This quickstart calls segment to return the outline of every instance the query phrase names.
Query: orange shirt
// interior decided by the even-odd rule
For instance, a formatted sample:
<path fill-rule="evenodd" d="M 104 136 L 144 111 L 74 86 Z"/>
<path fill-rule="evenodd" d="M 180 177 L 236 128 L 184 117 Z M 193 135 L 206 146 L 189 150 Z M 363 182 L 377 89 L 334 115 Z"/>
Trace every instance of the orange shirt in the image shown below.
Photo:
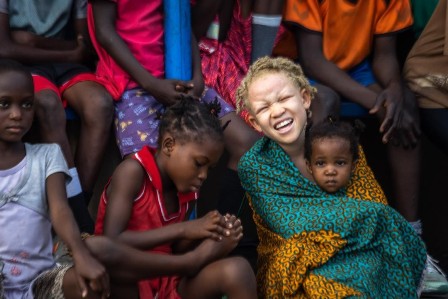
<path fill-rule="evenodd" d="M 352 2 L 348 0 L 287 0 L 284 12 L 284 21 L 293 23 L 312 31 L 323 33 L 323 51 L 326 58 L 336 64 L 342 69 L 348 70 L 360 63 L 369 55 L 372 49 L 374 35 L 388 34 L 399 31 L 412 25 L 413 21 L 409 0 L 360 0 Z"/>

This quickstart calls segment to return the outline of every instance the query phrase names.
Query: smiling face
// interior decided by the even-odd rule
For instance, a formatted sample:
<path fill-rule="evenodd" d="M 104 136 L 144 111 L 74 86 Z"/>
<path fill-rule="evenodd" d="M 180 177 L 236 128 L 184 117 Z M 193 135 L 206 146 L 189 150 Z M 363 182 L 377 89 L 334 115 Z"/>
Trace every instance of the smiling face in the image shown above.
<path fill-rule="evenodd" d="M 310 161 L 307 161 L 308 169 L 314 178 L 317 185 L 328 193 L 333 193 L 348 185 L 354 166 L 353 155 L 350 150 L 350 141 L 338 137 L 332 137 L 328 138 L 319 138 L 314 140 L 311 145 L 311 156 Z"/>
<path fill-rule="evenodd" d="M 34 92 L 31 77 L 17 71 L 5 71 L 0 74 L 0 142 L 11 143 L 20 142 L 23 137 L 30 128 L 32 124 L 34 113 Z"/>
<path fill-rule="evenodd" d="M 304 129 L 306 125 L 306 109 L 309 109 L 311 101 L 309 94 L 304 89 L 300 90 L 286 75 L 281 72 L 264 73 L 253 80 L 248 89 L 248 102 L 250 113 L 249 120 L 256 130 L 263 132 L 266 136 L 275 141 L 285 150 L 292 145 L 302 145 L 304 138 Z"/>
<path fill-rule="evenodd" d="M 224 148 L 223 143 L 215 139 L 205 138 L 199 143 L 195 141 L 177 142 L 168 133 L 162 142 L 162 162 L 161 173 L 170 180 L 175 187 L 177 191 L 182 193 L 189 192 L 198 192 L 203 183 L 207 177 L 209 169 L 217 164 Z"/>

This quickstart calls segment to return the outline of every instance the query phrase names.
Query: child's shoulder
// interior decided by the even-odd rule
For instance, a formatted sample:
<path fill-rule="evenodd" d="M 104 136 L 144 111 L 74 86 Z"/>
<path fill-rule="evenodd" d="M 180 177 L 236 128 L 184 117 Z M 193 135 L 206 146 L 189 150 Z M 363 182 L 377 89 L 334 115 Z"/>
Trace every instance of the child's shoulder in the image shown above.
<path fill-rule="evenodd" d="M 145 170 L 142 164 L 136 159 L 129 157 L 131 158 L 127 158 L 120 163 L 115 170 L 113 174 L 113 180 L 116 179 L 120 180 L 133 181 L 141 181 L 143 178 L 145 174 Z"/>
<path fill-rule="evenodd" d="M 35 144 L 25 143 L 27 154 L 27 155 L 32 154 L 39 156 L 46 155 L 50 155 L 55 154 L 62 153 L 62 151 L 59 145 L 55 143 L 41 143 Z"/>

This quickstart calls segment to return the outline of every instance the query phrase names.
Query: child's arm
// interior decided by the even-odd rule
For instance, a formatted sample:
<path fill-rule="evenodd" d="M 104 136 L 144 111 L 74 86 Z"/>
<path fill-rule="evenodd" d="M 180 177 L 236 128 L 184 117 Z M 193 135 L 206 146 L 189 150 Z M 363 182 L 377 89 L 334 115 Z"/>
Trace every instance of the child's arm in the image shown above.
<path fill-rule="evenodd" d="M 323 52 L 322 35 L 302 29 L 297 29 L 296 33 L 299 56 L 299 60 L 307 75 L 327 86 L 333 89 L 344 97 L 370 110 L 370 113 L 377 113 L 382 121 L 381 128 L 385 128 L 386 125 L 390 125 L 391 118 L 397 113 L 396 109 L 396 105 L 389 105 L 385 106 L 385 112 L 372 109 L 374 108 L 378 95 L 373 91 L 361 85 L 352 79 L 346 72 L 342 70 L 334 63 L 326 59 Z M 389 130 L 384 132 L 383 141 L 387 142 L 386 134 L 390 133 Z M 396 126 L 399 119 L 393 118 L 392 126 Z"/>
<path fill-rule="evenodd" d="M 326 59 L 323 52 L 322 35 L 307 31 L 303 29 L 297 29 L 296 31 L 299 60 L 306 74 L 321 83 L 332 88 L 343 96 L 369 109 L 372 108 L 375 103 L 376 93 L 366 88 L 355 81 L 344 71 L 339 68 L 336 64 Z"/>
<path fill-rule="evenodd" d="M 169 225 L 159 228 L 146 231 L 131 231 L 127 230 L 128 223 L 131 217 L 134 200 L 142 190 L 145 175 L 145 172 L 140 163 L 132 159 L 126 159 L 118 166 L 113 175 L 107 191 L 108 200 L 104 222 L 104 234 L 112 238 L 116 238 L 122 242 L 136 248 L 144 250 L 148 250 L 159 245 L 165 244 L 182 239 L 200 239 L 209 237 L 218 240 L 224 232 L 220 223 L 222 216 L 217 212 L 211 212 L 199 220 L 185 222 Z"/>
<path fill-rule="evenodd" d="M 403 81 L 401 77 L 399 64 L 396 54 L 396 37 L 392 35 L 376 36 L 374 42 L 374 53 L 372 65 L 375 76 L 383 88 L 384 88 L 377 98 L 377 102 L 372 110 L 374 112 L 378 111 L 382 106 L 388 107 L 394 104 L 396 113 L 389 117 L 390 128 L 388 130 L 386 138 L 394 128 L 398 129 L 401 134 L 395 137 L 401 138 L 401 142 L 405 147 L 416 144 L 420 136 L 420 130 L 418 122 L 415 118 L 418 114 L 414 112 L 417 110 L 415 98 L 407 96 L 403 87 Z M 400 120 L 399 124 L 397 119 Z"/>
<path fill-rule="evenodd" d="M 126 71 L 142 88 L 146 90 L 164 105 L 169 105 L 173 104 L 181 98 L 182 93 L 184 93 L 183 87 L 186 83 L 179 80 L 175 80 L 159 79 L 153 76 L 138 62 L 127 45 L 119 35 L 115 29 L 115 21 L 117 17 L 117 11 L 115 2 L 107 0 L 92 0 L 92 6 L 94 15 L 95 31 L 96 38 L 99 43 L 108 53 L 122 69 Z"/>
<path fill-rule="evenodd" d="M 199 47 L 198 48 L 198 43 L 192 32 L 191 36 L 192 58 L 192 62 L 193 66 L 192 71 L 193 77 L 191 82 L 192 84 L 192 88 L 188 91 L 190 95 L 200 98 L 204 89 L 204 82 L 203 78 L 201 61 Z"/>
<path fill-rule="evenodd" d="M 238 229 L 242 222 L 233 215 L 229 215 L 221 216 L 218 211 L 211 211 L 202 217 L 194 220 L 186 220 L 184 223 L 190 227 L 190 233 L 186 233 L 186 238 L 179 240 L 173 244 L 173 251 L 177 253 L 183 253 L 189 251 L 197 245 L 199 240 L 202 240 L 207 237 L 220 241 L 224 237 L 230 236 L 230 229 Z"/>
<path fill-rule="evenodd" d="M 83 61 L 85 57 L 86 47 L 84 44 L 82 37 L 78 37 L 78 41 L 75 41 L 76 47 L 69 49 L 60 49 L 54 50 L 42 49 L 34 45 L 31 35 L 23 36 L 23 33 L 18 33 L 14 35 L 9 25 L 9 15 L 4 13 L 0 13 L 0 42 L 2 46 L 0 48 L 0 57 L 2 58 L 13 59 L 25 63 L 57 62 L 79 62 Z M 14 40 L 15 37 L 18 41 Z"/>
<path fill-rule="evenodd" d="M 87 282 L 94 291 L 101 293 L 104 297 L 110 293 L 109 286 L 109 279 L 106 270 L 91 254 L 80 237 L 80 233 L 72 213 L 67 202 L 67 198 L 65 188 L 65 175 L 60 172 L 50 175 L 46 180 L 46 193 L 53 227 L 57 234 L 67 245 L 72 250 L 76 273 L 78 277 L 77 280 L 81 289 L 81 293 L 87 295 Z"/>

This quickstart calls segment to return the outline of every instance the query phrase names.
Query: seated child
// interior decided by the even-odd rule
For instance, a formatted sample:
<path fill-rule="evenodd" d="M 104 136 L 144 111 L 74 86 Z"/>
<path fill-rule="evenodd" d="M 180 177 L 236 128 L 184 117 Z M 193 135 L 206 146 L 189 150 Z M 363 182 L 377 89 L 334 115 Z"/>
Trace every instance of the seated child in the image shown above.
<path fill-rule="evenodd" d="M 229 298 L 256 298 L 247 294 L 254 291 L 255 286 L 250 268 L 237 258 L 218 261 L 210 268 L 215 270 L 216 276 L 212 276 L 209 271 L 199 272 L 206 265 L 225 255 L 235 247 L 242 234 L 242 229 L 235 216 L 221 217 L 217 212 L 183 226 L 171 226 L 171 232 L 177 229 L 187 237 L 198 241 L 198 246 L 187 253 L 174 256 L 149 253 L 139 250 L 142 244 L 133 244 L 136 249 L 104 237 L 89 237 L 83 242 L 67 201 L 65 185 L 69 172 L 61 150 L 57 144 L 30 144 L 22 142 L 22 138 L 31 127 L 35 108 L 32 76 L 25 68 L 13 61 L 0 61 L 0 157 L 0 227 L 0 299 L 47 298 L 107 298 L 138 298 L 138 294 L 127 291 L 141 279 L 171 275 L 189 276 L 179 287 L 179 292 L 187 297 L 199 288 L 188 289 L 197 280 L 208 282 L 210 287 L 205 289 L 204 294 L 196 297 L 207 296 L 207 291 L 218 285 L 216 279 L 221 282 L 219 292 L 228 294 Z M 71 251 L 74 265 L 56 266 L 52 253 L 52 226 Z M 240 289 L 243 294 L 239 297 L 235 295 Z M 228 288 L 236 288 L 235 292 L 230 292 Z M 156 235 L 158 230 L 152 230 Z M 192 162 L 191 168 L 196 167 Z"/>
<path fill-rule="evenodd" d="M 122 162 L 117 168 L 102 195 L 100 201 L 95 232 L 117 239 L 126 244 L 145 250 L 167 254 L 180 253 L 190 249 L 200 239 L 214 236 L 219 229 L 218 223 L 210 223 L 210 227 L 204 226 L 200 229 L 195 227 L 209 218 L 218 215 L 215 211 L 198 220 L 185 221 L 195 205 L 200 187 L 207 177 L 208 170 L 218 162 L 223 150 L 224 138 L 219 119 L 210 110 L 219 111 L 213 105 L 209 106 L 191 98 L 185 98 L 175 105 L 168 107 L 160 122 L 158 148 L 154 150 L 146 146 Z M 191 292 L 193 298 L 207 298 L 211 296 L 226 295 L 230 298 L 255 298 L 255 283 L 251 279 L 253 274 L 247 260 L 237 257 L 233 257 L 208 265 L 195 277 L 182 280 L 173 275 L 139 282 L 139 298 L 179 298 L 180 290 Z M 232 277 L 229 283 L 231 269 L 239 272 L 231 274 L 240 278 Z M 228 264 L 236 267 L 228 268 Z"/>
<path fill-rule="evenodd" d="M 305 128 L 310 116 L 309 110 L 315 90 L 305 77 L 300 66 L 285 58 L 271 58 L 265 57 L 254 63 L 238 89 L 237 97 L 241 107 L 247 108 L 250 114 L 249 119 L 253 126 L 265 135 L 241 159 L 238 169 L 242 184 L 248 194 L 260 240 L 257 278 L 260 298 L 340 298 L 353 296 L 357 298 L 416 298 L 426 259 L 426 250 L 421 240 L 401 215 L 386 204 L 383 194 L 366 163 L 362 152 L 347 187 L 332 195 L 318 187 L 308 170 L 305 155 Z M 345 183 L 333 188 L 335 179 L 331 179 L 330 187 L 325 186 L 326 179 L 321 179 L 319 171 L 312 169 L 320 185 L 333 192 Z M 324 150 L 318 146 L 320 139 L 315 139 L 309 165 L 313 166 L 313 155 Z M 324 140 L 336 151 L 338 139 Z M 345 180 L 350 175 L 351 167 L 345 169 Z M 328 156 L 328 149 L 323 153 Z"/>

